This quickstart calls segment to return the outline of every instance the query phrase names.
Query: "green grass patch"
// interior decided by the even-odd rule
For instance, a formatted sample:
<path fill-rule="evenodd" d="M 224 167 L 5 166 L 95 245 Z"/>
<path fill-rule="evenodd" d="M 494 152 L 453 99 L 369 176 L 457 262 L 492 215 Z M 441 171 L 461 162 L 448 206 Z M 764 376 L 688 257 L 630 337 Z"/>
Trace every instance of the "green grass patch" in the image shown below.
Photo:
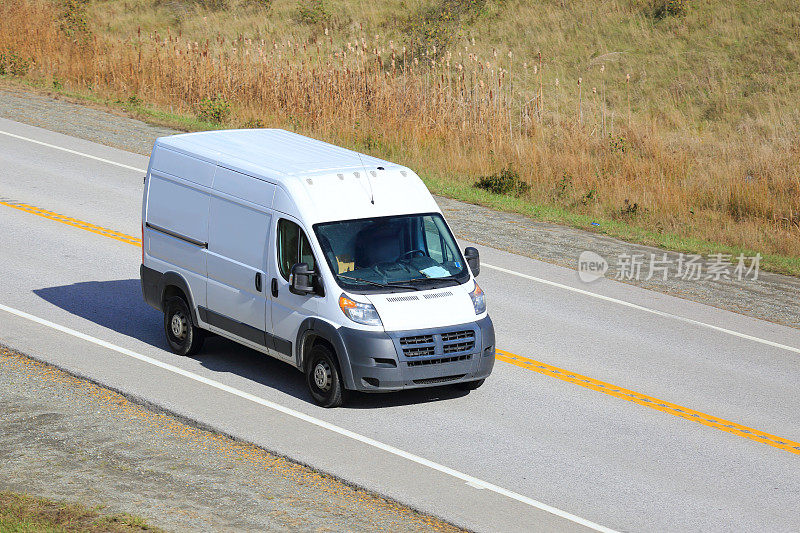
<path fill-rule="evenodd" d="M 5 532 L 24 533 L 43 532 L 52 533 L 73 532 L 106 533 L 162 532 L 162 530 L 149 525 L 141 518 L 126 514 L 102 514 L 99 508 L 89 508 L 79 504 L 61 502 L 4 491 L 0 491 L 0 531 Z"/>

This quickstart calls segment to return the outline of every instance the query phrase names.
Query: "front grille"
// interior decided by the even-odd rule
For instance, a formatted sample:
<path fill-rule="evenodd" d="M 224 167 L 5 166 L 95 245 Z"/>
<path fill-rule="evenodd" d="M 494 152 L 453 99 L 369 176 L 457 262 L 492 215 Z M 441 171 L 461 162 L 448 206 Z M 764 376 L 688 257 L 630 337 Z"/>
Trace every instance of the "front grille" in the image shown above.
<path fill-rule="evenodd" d="M 465 331 L 448 332 L 442 334 L 442 338 L 443 342 L 449 342 L 462 339 L 474 339 L 475 334 L 473 330 L 463 330 Z"/>
<path fill-rule="evenodd" d="M 431 359 L 422 359 L 409 361 L 405 364 L 410 367 L 430 365 L 436 365 L 446 363 L 468 360 L 470 360 L 472 356 L 469 353 L 464 355 Z"/>
<path fill-rule="evenodd" d="M 404 337 L 400 339 L 401 345 L 414 345 L 419 344 L 434 343 L 433 335 L 420 335 L 416 336 Z"/>
<path fill-rule="evenodd" d="M 448 353 L 453 353 L 465 351 L 468 351 L 474 348 L 474 340 L 472 341 L 455 343 L 451 344 L 447 344 L 443 346 L 443 352 L 447 354 Z"/>
<path fill-rule="evenodd" d="M 412 381 L 416 384 L 427 384 L 442 383 L 446 382 L 453 381 L 463 378 L 466 374 L 461 374 L 463 375 L 458 375 L 448 376 L 433 378 L 429 378 L 414 380 Z"/>
<path fill-rule="evenodd" d="M 410 336 L 400 338 L 400 346 L 404 354 L 407 358 L 426 357 L 437 355 L 442 355 L 469 352 L 473 351 L 475 347 L 475 340 L 476 335 L 474 330 L 460 330 L 441 333 Z M 437 351 L 437 345 L 442 346 Z"/>
<path fill-rule="evenodd" d="M 403 352 L 406 357 L 417 357 L 435 355 L 435 346 L 424 346 L 422 347 L 413 347 L 403 348 Z"/>
<path fill-rule="evenodd" d="M 442 334 L 443 348 L 443 353 L 447 354 L 474 350 L 475 343 L 475 332 L 472 330 L 462 330 L 464 331 L 459 331 L 444 333 Z"/>
<path fill-rule="evenodd" d="M 434 339 L 433 335 L 419 335 L 415 336 L 404 337 L 399 340 L 404 354 L 407 357 L 421 357 L 435 355 L 435 350 Z"/>

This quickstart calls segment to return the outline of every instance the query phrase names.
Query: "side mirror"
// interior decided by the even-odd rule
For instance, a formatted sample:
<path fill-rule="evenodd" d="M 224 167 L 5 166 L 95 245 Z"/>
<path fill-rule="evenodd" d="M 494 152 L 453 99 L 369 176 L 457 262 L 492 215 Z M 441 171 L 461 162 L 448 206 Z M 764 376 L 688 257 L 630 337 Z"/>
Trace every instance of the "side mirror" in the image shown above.
<path fill-rule="evenodd" d="M 290 284 L 289 289 L 293 294 L 302 295 L 307 295 L 315 292 L 314 283 L 314 278 L 316 273 L 310 270 L 308 264 L 304 263 L 297 263 L 291 268 Z"/>
<path fill-rule="evenodd" d="M 479 276 L 480 270 L 480 262 L 479 253 L 477 249 L 473 247 L 467 247 L 464 251 L 464 256 L 469 267 L 475 277 Z"/>

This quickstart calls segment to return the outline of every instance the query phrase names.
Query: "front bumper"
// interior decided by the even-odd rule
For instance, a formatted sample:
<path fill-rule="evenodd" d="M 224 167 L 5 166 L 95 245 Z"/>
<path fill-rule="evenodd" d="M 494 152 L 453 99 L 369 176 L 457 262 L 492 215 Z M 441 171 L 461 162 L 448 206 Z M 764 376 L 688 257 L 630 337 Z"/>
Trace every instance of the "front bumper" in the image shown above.
<path fill-rule="evenodd" d="M 349 361 L 341 364 L 349 364 L 352 373 L 354 389 L 367 392 L 390 391 L 480 380 L 490 375 L 495 362 L 495 336 L 492 321 L 488 316 L 472 323 L 420 330 L 393 332 L 374 332 L 345 328 L 339 330 Z"/>

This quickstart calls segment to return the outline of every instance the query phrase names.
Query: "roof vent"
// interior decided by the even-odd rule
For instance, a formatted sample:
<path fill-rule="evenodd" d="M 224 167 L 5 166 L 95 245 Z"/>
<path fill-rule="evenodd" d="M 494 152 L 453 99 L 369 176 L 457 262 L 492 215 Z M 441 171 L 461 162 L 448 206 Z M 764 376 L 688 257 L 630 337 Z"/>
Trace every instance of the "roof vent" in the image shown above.
<path fill-rule="evenodd" d="M 344 180 L 344 175 L 342 173 L 338 173 L 340 174 L 337 174 L 337 176 L 340 180 Z"/>
<path fill-rule="evenodd" d="M 377 175 L 378 174 L 374 171 L 370 171 L 370 175 L 371 173 L 372 177 L 376 177 Z"/>
<path fill-rule="evenodd" d="M 306 181 L 309 185 L 313 185 L 313 180 L 311 178 L 307 178 Z"/>
<path fill-rule="evenodd" d="M 353 173 L 356 178 L 360 178 L 360 174 L 359 172 L 355 172 Z"/>
<path fill-rule="evenodd" d="M 405 171 L 400 171 L 400 174 L 404 177 L 408 176 L 407 175 L 407 172 Z"/>

